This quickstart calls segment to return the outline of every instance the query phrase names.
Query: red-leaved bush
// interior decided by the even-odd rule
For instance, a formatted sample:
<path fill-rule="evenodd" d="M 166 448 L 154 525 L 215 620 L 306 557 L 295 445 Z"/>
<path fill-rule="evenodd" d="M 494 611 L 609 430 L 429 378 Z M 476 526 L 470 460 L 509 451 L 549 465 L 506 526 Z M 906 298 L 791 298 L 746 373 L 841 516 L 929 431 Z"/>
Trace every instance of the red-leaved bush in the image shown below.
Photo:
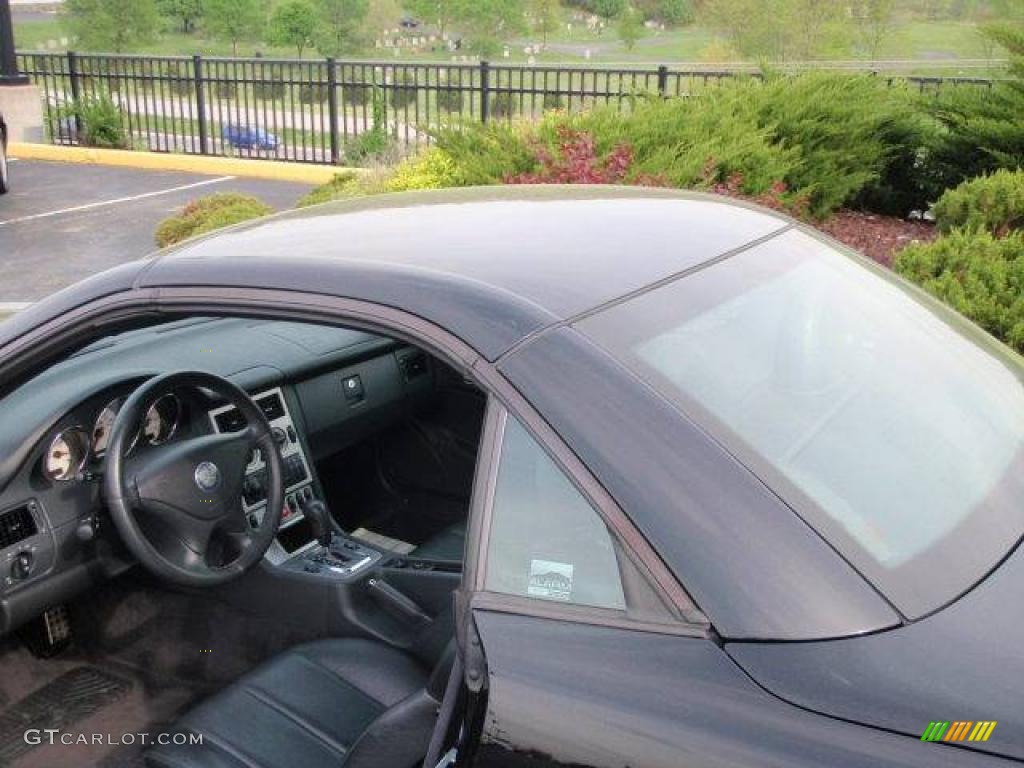
<path fill-rule="evenodd" d="M 630 184 L 652 186 L 665 186 L 665 182 L 659 178 L 647 175 L 629 179 L 629 174 L 634 161 L 633 147 L 622 143 L 603 158 L 598 157 L 593 135 L 588 132 L 574 130 L 566 126 L 560 126 L 557 130 L 559 143 L 554 153 L 545 146 L 538 145 L 533 149 L 539 170 L 508 176 L 503 180 L 508 184 Z"/>
<path fill-rule="evenodd" d="M 775 181 L 769 190 L 756 195 L 743 193 L 744 178 L 742 173 L 734 172 L 723 181 L 714 181 L 717 165 L 710 157 L 705 167 L 704 177 L 709 191 L 721 195 L 753 202 L 768 208 L 789 214 L 797 218 L 806 219 L 808 215 L 809 201 L 805 195 L 795 196 L 788 194 L 788 188 L 784 181 Z"/>

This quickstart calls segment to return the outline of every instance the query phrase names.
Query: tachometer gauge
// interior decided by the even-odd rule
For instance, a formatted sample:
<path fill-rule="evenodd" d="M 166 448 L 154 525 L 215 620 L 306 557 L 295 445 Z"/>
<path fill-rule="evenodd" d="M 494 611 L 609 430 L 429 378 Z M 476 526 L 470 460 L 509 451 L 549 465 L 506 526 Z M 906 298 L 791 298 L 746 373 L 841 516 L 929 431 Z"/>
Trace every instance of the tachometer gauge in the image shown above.
<path fill-rule="evenodd" d="M 146 414 L 143 430 L 143 434 L 150 445 L 158 445 L 165 442 L 172 437 L 177 429 L 181 415 L 181 404 L 175 395 L 165 395 L 155 402 Z"/>
<path fill-rule="evenodd" d="M 89 452 L 89 444 L 88 435 L 85 430 L 79 427 L 73 427 L 63 431 L 57 435 L 51 443 L 43 460 L 43 474 L 52 481 L 66 481 L 74 479 L 83 467 Z"/>
<path fill-rule="evenodd" d="M 94 458 L 101 458 L 105 453 L 116 417 L 126 398 L 118 398 L 107 404 L 96 420 L 92 433 L 92 451 Z"/>

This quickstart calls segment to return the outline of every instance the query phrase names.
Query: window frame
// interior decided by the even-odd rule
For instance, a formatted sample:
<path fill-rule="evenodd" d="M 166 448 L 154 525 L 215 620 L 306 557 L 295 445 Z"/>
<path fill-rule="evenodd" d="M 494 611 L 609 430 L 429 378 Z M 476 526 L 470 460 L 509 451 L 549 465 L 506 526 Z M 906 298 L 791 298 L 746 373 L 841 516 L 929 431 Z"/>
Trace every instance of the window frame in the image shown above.
<path fill-rule="evenodd" d="M 639 533 L 600 487 L 582 464 L 541 419 L 531 423 L 506 407 L 498 398 L 489 396 L 471 501 L 467 545 L 463 574 L 463 588 L 471 593 L 472 607 L 496 612 L 666 634 L 689 636 L 705 636 L 711 625 L 691 601 L 683 608 L 661 587 L 623 532 L 630 529 L 637 538 Z M 603 523 L 616 550 L 617 569 L 626 603 L 625 610 L 557 601 L 490 590 L 486 587 L 488 552 L 494 520 L 494 505 L 501 465 L 504 439 L 509 418 L 515 418 L 521 427 L 547 456 Z M 626 557 L 646 588 L 659 598 L 666 608 L 666 621 L 650 621 L 631 615 L 629 611 L 630 587 L 622 559 Z"/>

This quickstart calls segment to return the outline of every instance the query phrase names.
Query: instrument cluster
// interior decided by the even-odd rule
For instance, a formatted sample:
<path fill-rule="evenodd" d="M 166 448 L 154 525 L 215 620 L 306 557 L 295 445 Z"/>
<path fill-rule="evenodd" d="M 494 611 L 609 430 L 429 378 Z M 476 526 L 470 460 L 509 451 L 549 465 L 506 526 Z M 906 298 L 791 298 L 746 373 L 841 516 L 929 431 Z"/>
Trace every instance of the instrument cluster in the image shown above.
<path fill-rule="evenodd" d="M 65 482 L 77 479 L 90 463 L 99 463 L 105 456 L 110 436 L 117 416 L 127 399 L 123 396 L 109 401 L 98 414 L 89 430 L 79 425 L 64 428 L 53 437 L 42 459 L 41 471 L 44 477 L 53 482 Z M 173 438 L 181 424 L 183 410 L 180 400 L 172 393 L 159 398 L 149 407 L 129 448 L 129 455 L 140 442 L 153 446 L 162 444 Z"/>

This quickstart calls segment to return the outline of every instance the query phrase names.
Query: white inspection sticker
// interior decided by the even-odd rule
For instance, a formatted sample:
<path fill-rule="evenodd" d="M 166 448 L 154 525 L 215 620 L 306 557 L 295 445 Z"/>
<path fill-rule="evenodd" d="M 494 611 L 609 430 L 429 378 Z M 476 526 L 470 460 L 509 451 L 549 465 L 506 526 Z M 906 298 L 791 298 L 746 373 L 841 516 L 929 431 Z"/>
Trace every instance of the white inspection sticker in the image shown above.
<path fill-rule="evenodd" d="M 530 596 L 566 601 L 570 600 L 573 586 L 573 565 L 559 562 L 531 559 L 528 592 Z"/>

